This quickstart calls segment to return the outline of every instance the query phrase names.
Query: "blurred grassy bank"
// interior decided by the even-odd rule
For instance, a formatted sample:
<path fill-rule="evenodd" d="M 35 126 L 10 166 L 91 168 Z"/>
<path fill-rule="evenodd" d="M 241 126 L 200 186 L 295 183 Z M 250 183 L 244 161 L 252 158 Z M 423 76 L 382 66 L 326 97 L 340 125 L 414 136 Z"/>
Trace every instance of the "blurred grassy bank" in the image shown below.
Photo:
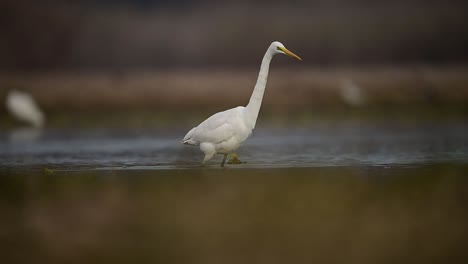
<path fill-rule="evenodd" d="M 247 103 L 251 94 L 257 75 L 257 68 L 240 70 L 236 69 L 189 70 L 144 72 L 82 73 L 0 74 L 0 94 L 5 95 L 8 89 L 16 88 L 30 92 L 47 114 L 50 125 L 64 126 L 74 124 L 92 125 L 101 122 L 140 125 L 151 123 L 162 124 L 202 118 L 216 112 Z M 351 118 L 466 118 L 468 114 L 468 67 L 423 67 L 327 68 L 278 68 L 273 65 L 262 108 L 262 118 L 275 122 L 287 120 L 303 121 L 320 119 Z M 15 125 L 7 116 L 6 109 L 1 109 L 0 116 L 3 126 Z"/>
<path fill-rule="evenodd" d="M 466 174 L 468 168 L 462 164 L 437 164 L 428 166 L 408 167 L 346 167 L 270 169 L 209 169 L 142 171 L 129 170 L 85 171 L 58 171 L 41 176 L 36 173 L 0 171 L 0 198 L 1 225 L 0 238 L 3 262 L 12 263 L 156 263 L 412 263 L 465 263 L 468 257 L 465 247 L 468 240 Z"/>

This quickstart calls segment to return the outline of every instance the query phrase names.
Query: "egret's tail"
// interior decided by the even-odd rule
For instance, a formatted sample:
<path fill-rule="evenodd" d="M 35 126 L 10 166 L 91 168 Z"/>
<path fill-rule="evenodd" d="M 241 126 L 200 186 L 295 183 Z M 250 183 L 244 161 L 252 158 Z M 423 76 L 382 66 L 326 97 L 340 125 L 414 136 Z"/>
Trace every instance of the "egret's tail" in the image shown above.
<path fill-rule="evenodd" d="M 196 128 L 197 127 L 195 127 L 191 129 L 186 135 L 182 141 L 182 144 L 191 145 L 195 145 L 195 146 L 199 145 L 199 142 L 195 141 L 196 140 L 191 139 L 193 133 Z"/>
<path fill-rule="evenodd" d="M 199 142 L 189 139 L 190 140 L 183 140 L 182 143 L 188 145 L 198 146 L 199 144 Z"/>

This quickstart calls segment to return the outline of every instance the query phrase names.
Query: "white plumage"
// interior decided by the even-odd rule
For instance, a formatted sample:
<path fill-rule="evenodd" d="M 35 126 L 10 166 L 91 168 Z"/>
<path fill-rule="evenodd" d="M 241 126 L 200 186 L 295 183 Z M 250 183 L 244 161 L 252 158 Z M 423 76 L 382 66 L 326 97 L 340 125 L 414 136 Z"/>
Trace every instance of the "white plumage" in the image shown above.
<path fill-rule="evenodd" d="M 270 62 L 274 55 L 280 53 L 285 54 L 300 60 L 300 57 L 288 50 L 279 42 L 273 42 L 267 50 L 263 58 L 258 78 L 248 105 L 246 107 L 240 106 L 221 112 L 214 114 L 199 125 L 193 128 L 187 133 L 181 143 L 196 146 L 200 146 L 200 149 L 205 155 L 202 165 L 211 159 L 216 154 L 224 154 L 224 158 L 221 164 L 223 166 L 228 154 L 232 154 L 233 158 L 229 163 L 240 163 L 235 152 L 250 135 L 255 127 L 256 122 L 261 105 L 268 75 Z"/>
<path fill-rule="evenodd" d="M 32 97 L 27 93 L 16 90 L 11 90 L 8 94 L 6 98 L 6 106 L 8 110 L 12 116 L 19 120 L 27 123 L 35 127 L 41 127 L 44 125 L 45 119 L 44 115 Z"/>

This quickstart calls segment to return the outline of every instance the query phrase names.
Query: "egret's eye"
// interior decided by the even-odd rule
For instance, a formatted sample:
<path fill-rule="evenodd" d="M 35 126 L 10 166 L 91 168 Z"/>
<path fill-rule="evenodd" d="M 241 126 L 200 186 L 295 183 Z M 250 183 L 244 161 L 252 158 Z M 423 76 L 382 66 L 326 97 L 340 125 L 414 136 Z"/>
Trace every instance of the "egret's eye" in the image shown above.
<path fill-rule="evenodd" d="M 281 51 L 282 49 L 280 47 L 276 47 L 278 48 L 276 49 Z"/>

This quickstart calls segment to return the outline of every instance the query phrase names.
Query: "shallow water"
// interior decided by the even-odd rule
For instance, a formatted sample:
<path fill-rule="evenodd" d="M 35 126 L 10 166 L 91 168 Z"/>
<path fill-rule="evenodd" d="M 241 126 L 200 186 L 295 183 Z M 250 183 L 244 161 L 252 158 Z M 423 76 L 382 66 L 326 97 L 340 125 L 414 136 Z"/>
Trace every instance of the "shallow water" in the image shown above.
<path fill-rule="evenodd" d="M 420 123 L 376 122 L 332 122 L 303 127 L 292 127 L 288 128 L 261 126 L 255 130 L 253 135 L 239 150 L 238 155 L 247 164 L 228 166 L 232 168 L 268 168 L 364 165 L 368 166 L 422 164 L 456 162 L 464 163 L 468 161 L 468 124 L 461 122 Z M 53 130 L 38 131 L 20 130 L 7 131 L 0 134 L 0 167 L 7 168 L 45 167 L 57 169 L 101 169 L 106 168 L 119 169 L 152 169 L 194 168 L 199 167 L 203 155 L 198 148 L 179 144 L 187 129 L 166 129 L 135 129 Z M 219 155 L 210 162 L 210 167 L 218 166 L 223 156 Z"/>
<path fill-rule="evenodd" d="M 412 123 L 327 122 L 309 126 L 284 128 L 273 126 L 260 126 L 239 151 L 240 158 L 248 163 L 220 168 L 221 155 L 205 167 L 200 166 L 202 155 L 197 148 L 179 144 L 187 129 L 134 129 L 46 130 L 41 132 L 28 130 L 4 131 L 0 136 L 0 244 L 4 263 L 284 263 L 466 263 L 468 256 L 465 249 L 468 242 L 467 186 L 468 182 L 468 126 L 464 122 Z"/>
<path fill-rule="evenodd" d="M 53 173 L 24 175 L 7 174 L 0 177 L 0 244 L 4 263 L 241 263 L 465 263 L 468 258 L 466 247 L 468 241 L 467 178 L 468 165 L 464 164 L 440 164 L 411 166 L 339 166 L 298 168 L 216 169 L 177 169 L 153 170 L 148 168 L 127 170 L 117 169 L 58 171 Z"/>

